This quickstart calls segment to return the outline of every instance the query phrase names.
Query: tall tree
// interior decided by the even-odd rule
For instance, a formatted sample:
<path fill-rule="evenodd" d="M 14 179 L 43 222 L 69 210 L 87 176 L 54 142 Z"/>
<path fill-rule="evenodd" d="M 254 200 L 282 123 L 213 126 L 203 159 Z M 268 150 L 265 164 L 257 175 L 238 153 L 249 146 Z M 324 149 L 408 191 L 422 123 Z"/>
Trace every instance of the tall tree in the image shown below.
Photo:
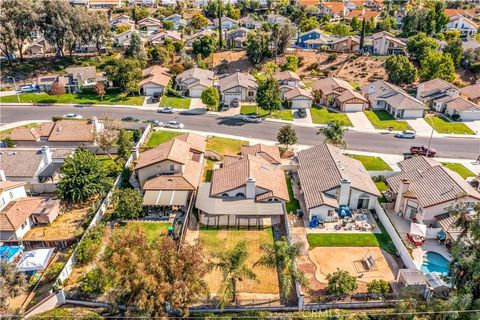
<path fill-rule="evenodd" d="M 256 275 L 252 269 L 247 266 L 248 253 L 245 240 L 239 243 L 233 248 L 219 253 L 214 257 L 216 258 L 215 267 L 221 270 L 223 276 L 221 288 L 221 294 L 219 302 L 219 306 L 223 308 L 224 307 L 231 302 L 236 302 L 237 287 L 237 283 L 243 279 L 249 279 L 254 280 L 256 279 Z"/>
<path fill-rule="evenodd" d="M 223 37 L 222 24 L 223 10 L 224 10 L 223 6 L 223 1 L 219 0 L 217 0 L 218 4 L 217 12 L 218 24 L 218 46 L 219 50 L 222 50 L 223 46 Z"/>
<path fill-rule="evenodd" d="M 388 81 L 395 84 L 399 85 L 404 84 L 409 84 L 415 81 L 418 74 L 417 70 L 414 65 L 410 62 L 406 56 L 400 55 L 392 55 L 386 60 L 385 67 L 388 77 Z"/>
<path fill-rule="evenodd" d="M 280 24 L 276 25 L 272 32 L 272 41 L 274 41 L 276 50 L 276 54 L 275 56 L 279 54 L 283 54 L 289 46 L 292 39 L 296 33 L 296 27 L 288 20 Z"/>
<path fill-rule="evenodd" d="M 257 92 L 256 100 L 260 108 L 270 111 L 268 112 L 270 113 L 275 110 L 279 109 L 282 103 L 281 96 L 281 91 L 278 83 L 274 77 L 268 77 L 268 78 L 260 82 Z"/>
<path fill-rule="evenodd" d="M 437 40 L 429 37 L 424 33 L 420 32 L 414 36 L 410 37 L 407 42 L 407 49 L 409 53 L 414 55 L 418 61 L 422 60 L 428 51 L 436 50 L 439 44 Z"/>
<path fill-rule="evenodd" d="M 295 128 L 290 125 L 285 125 L 279 129 L 277 136 L 277 140 L 279 143 L 284 145 L 288 147 L 296 143 L 297 143 L 297 138 Z"/>
<path fill-rule="evenodd" d="M 209 21 L 201 12 L 198 12 L 194 13 L 189 22 L 189 25 L 194 29 L 201 29 L 207 27 L 209 23 Z"/>
<path fill-rule="evenodd" d="M 27 286 L 27 282 L 26 280 L 25 273 L 17 271 L 15 263 L 8 262 L 0 258 L 0 312 L 4 311 L 8 311 L 8 307 L 7 300 L 15 297 L 22 293 Z"/>
<path fill-rule="evenodd" d="M 432 80 L 430 79 L 440 78 L 446 81 L 450 82 L 454 80 L 456 75 L 454 63 L 449 53 L 443 54 L 441 52 L 429 51 L 425 56 L 420 62 L 420 75 L 423 81 Z"/>
<path fill-rule="evenodd" d="M 127 48 L 126 52 L 125 52 L 127 56 L 131 57 L 135 57 L 141 59 L 143 59 L 145 56 L 144 46 L 143 42 L 138 33 L 134 32 L 133 32 L 131 37 L 129 46 Z"/>
<path fill-rule="evenodd" d="M 117 139 L 117 131 L 113 129 L 109 128 L 106 128 L 103 130 L 95 133 L 95 142 L 109 157 L 109 158 L 113 160 L 113 158 L 110 152 L 110 151 L 113 147 L 114 146 Z"/>
<path fill-rule="evenodd" d="M 57 47 L 57 54 L 61 56 L 65 56 L 65 48 L 67 44 L 71 42 L 74 37 L 71 29 L 72 13 L 73 7 L 68 2 L 59 0 L 47 0 L 42 3 L 42 18 L 40 24 L 42 30 L 47 41 L 53 44 Z"/>
<path fill-rule="evenodd" d="M 3 52 L 9 63 L 11 63 L 15 49 L 15 42 L 14 27 L 9 18 L 6 14 L 6 10 L 0 10 L 0 50 Z M 0 8 L 5 2 L 1 2 L 0 4 Z"/>
<path fill-rule="evenodd" d="M 269 44 L 270 38 L 268 33 L 262 30 L 258 30 L 254 32 L 252 31 L 247 34 L 246 47 L 246 53 L 250 61 L 254 64 L 258 64 L 264 60 L 264 59 L 270 55 Z"/>
<path fill-rule="evenodd" d="M 127 161 L 131 151 L 132 145 L 132 141 L 131 137 L 127 132 L 125 129 L 120 129 L 116 144 L 117 144 L 117 156 L 125 161 Z"/>
<path fill-rule="evenodd" d="M 204 58 L 206 58 L 210 56 L 217 48 L 218 43 L 217 43 L 216 39 L 212 36 L 204 36 L 199 39 L 195 40 L 194 41 L 192 45 L 192 50 L 193 54 L 197 55 L 199 54 Z"/>
<path fill-rule="evenodd" d="M 103 12 L 89 12 L 89 19 L 85 33 L 84 42 L 88 43 L 92 42 L 96 45 L 97 52 L 100 56 L 102 54 L 101 49 L 102 44 L 105 44 L 110 34 L 110 25 L 107 18 Z"/>
<path fill-rule="evenodd" d="M 213 87 L 209 87 L 202 92 L 201 97 L 202 102 L 205 104 L 210 108 L 215 110 L 218 106 L 220 98 L 220 96 L 216 88 Z"/>
<path fill-rule="evenodd" d="M 333 294 L 338 294 L 340 295 L 345 294 L 349 294 L 357 289 L 356 277 L 349 274 L 348 271 L 338 269 L 334 272 L 326 275 L 328 282 L 327 289 L 328 293 Z"/>
<path fill-rule="evenodd" d="M 128 58 L 126 59 L 116 59 L 112 61 L 111 65 L 109 65 L 105 68 L 107 80 L 108 79 L 113 82 L 113 85 L 118 87 L 124 91 L 128 93 L 134 92 L 138 91 L 138 83 L 143 79 L 142 72 L 142 64 L 139 60 L 132 58 Z"/>
<path fill-rule="evenodd" d="M 360 42 L 359 47 L 360 47 L 360 51 L 363 52 L 364 48 L 365 38 L 366 27 L 365 22 L 365 18 L 363 18 L 362 23 L 361 34 L 360 38 Z"/>
<path fill-rule="evenodd" d="M 462 40 L 458 37 L 456 38 L 450 39 L 447 41 L 447 45 L 443 48 L 443 53 L 448 53 L 451 57 L 455 66 L 456 67 L 460 67 L 463 55 L 463 48 L 462 44 L 463 44 Z"/>

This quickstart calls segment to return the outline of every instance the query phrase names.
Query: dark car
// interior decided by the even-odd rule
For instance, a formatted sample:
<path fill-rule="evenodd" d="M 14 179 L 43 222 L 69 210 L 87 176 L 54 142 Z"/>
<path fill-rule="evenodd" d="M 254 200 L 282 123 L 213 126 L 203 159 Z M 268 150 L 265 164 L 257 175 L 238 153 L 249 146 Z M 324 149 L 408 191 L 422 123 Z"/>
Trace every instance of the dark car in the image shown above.
<path fill-rule="evenodd" d="M 434 157 L 437 155 L 437 151 L 433 148 L 431 148 L 423 146 L 412 146 L 410 149 L 410 153 L 414 155 L 421 155 L 430 157 Z"/>
<path fill-rule="evenodd" d="M 157 92 L 156 91 L 153 95 L 152 99 L 151 100 L 152 103 L 158 103 L 160 101 L 161 93 Z"/>
<path fill-rule="evenodd" d="M 307 117 L 307 113 L 306 109 L 302 108 L 301 108 L 297 110 L 298 116 L 301 118 L 305 118 Z"/>
<path fill-rule="evenodd" d="M 131 122 L 138 122 L 139 120 L 140 119 L 130 116 L 126 116 L 128 117 L 125 117 L 121 119 L 122 121 Z"/>

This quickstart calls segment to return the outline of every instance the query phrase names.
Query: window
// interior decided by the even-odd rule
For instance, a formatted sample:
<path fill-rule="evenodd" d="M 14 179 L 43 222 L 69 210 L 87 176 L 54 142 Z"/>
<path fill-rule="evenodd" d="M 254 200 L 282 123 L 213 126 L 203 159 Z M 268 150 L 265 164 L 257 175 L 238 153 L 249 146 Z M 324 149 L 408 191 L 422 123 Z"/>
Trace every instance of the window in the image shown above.
<path fill-rule="evenodd" d="M 225 198 L 229 197 L 229 194 L 228 193 L 224 193 L 220 196 L 223 198 Z"/>
<path fill-rule="evenodd" d="M 13 199 L 13 193 L 11 192 L 9 192 L 9 195 L 10 199 Z"/>
<path fill-rule="evenodd" d="M 245 198 L 245 194 L 240 192 L 241 193 L 238 193 L 234 196 L 238 197 L 242 197 Z"/>
<path fill-rule="evenodd" d="M 171 164 L 170 167 L 170 171 L 175 171 L 175 165 Z"/>
<path fill-rule="evenodd" d="M 329 216 L 329 217 L 334 215 L 334 210 L 329 210 L 327 215 Z"/>
<path fill-rule="evenodd" d="M 252 91 L 248 91 L 248 96 L 250 97 L 254 96 L 254 92 Z"/>

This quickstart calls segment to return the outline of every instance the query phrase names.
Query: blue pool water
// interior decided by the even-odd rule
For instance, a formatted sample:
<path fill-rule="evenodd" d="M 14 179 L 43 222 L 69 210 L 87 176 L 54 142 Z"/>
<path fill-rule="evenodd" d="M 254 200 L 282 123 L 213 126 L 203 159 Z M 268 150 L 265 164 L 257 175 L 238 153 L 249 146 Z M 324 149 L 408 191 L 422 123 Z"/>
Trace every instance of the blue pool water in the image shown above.
<path fill-rule="evenodd" d="M 22 248 L 19 246 L 11 246 L 1 245 L 0 248 L 0 259 L 9 262 L 22 251 Z"/>
<path fill-rule="evenodd" d="M 424 256 L 424 258 L 423 263 L 421 267 L 422 272 L 427 273 L 435 272 L 439 273 L 444 276 L 448 275 L 449 267 L 449 262 L 446 258 L 439 254 L 435 252 L 429 251 L 428 250 Z"/>

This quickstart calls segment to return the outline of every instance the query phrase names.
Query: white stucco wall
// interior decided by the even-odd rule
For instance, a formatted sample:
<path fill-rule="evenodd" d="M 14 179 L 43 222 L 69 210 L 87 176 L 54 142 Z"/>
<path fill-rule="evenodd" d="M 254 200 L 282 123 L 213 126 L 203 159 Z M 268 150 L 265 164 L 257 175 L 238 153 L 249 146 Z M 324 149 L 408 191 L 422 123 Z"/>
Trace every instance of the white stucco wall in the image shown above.
<path fill-rule="evenodd" d="M 143 186 L 146 180 L 150 178 L 154 177 L 160 174 L 168 173 L 181 172 L 183 169 L 181 164 L 167 160 L 160 163 L 155 164 L 136 170 L 138 179 L 141 187 Z M 170 171 L 170 167 L 172 164 L 174 167 L 174 171 Z"/>
<path fill-rule="evenodd" d="M 23 185 L 18 187 L 3 191 L 0 196 L 0 209 L 2 209 L 11 201 L 13 201 L 19 198 L 26 197 L 26 193 L 25 188 Z"/>

